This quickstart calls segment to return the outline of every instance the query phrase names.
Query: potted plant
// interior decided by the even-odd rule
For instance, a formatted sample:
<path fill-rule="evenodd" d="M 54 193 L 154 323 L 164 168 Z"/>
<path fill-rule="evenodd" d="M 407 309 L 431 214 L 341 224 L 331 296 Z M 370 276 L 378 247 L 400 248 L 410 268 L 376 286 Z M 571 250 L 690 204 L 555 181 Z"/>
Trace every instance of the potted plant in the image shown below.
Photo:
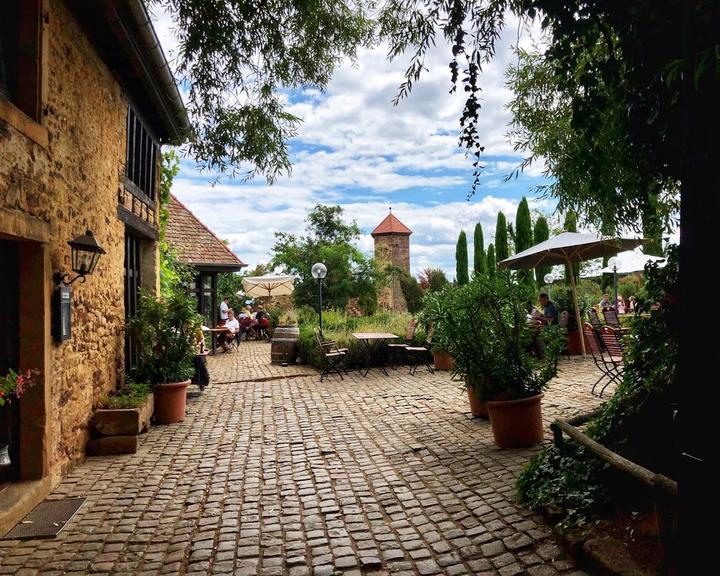
<path fill-rule="evenodd" d="M 32 386 L 36 383 L 36 377 L 41 373 L 37 370 L 27 370 L 18 372 L 10 368 L 5 376 L 0 376 L 0 416 L 6 416 L 2 412 L 10 409 L 10 405 L 15 401 L 20 399 L 24 393 L 26 389 Z M 10 465 L 10 447 L 4 443 L 0 443 L 0 468 Z"/>
<path fill-rule="evenodd" d="M 446 320 L 447 315 L 445 311 L 443 296 L 437 291 L 433 292 L 428 292 L 423 299 L 423 306 L 419 316 L 423 323 L 427 327 L 432 326 L 434 331 L 432 338 L 431 349 L 433 356 L 433 362 L 435 370 L 450 371 L 454 370 L 454 360 L 447 347 L 444 334 L 444 320 Z"/>
<path fill-rule="evenodd" d="M 151 384 L 154 396 L 154 420 L 161 425 L 183 421 L 185 416 L 186 396 L 187 387 L 194 372 L 195 342 L 195 332 L 201 320 L 195 310 L 197 305 L 190 296 L 178 290 L 167 297 L 158 297 L 148 294 L 142 294 L 137 316 L 129 321 L 127 326 L 137 350 L 135 366 L 129 372 L 133 381 Z"/>
<path fill-rule="evenodd" d="M 551 299 L 556 306 L 558 312 L 568 311 L 568 323 L 566 331 L 566 349 L 568 355 L 578 355 L 582 354 L 582 350 L 580 342 L 581 332 L 578 328 L 571 288 L 565 285 L 559 285 L 553 287 L 551 291 Z M 578 294 L 578 306 L 580 311 L 581 317 L 585 317 L 586 310 L 590 307 L 584 297 Z M 586 349 L 590 346 L 586 343 Z"/>
<path fill-rule="evenodd" d="M 501 447 L 528 446 L 542 441 L 543 435 L 540 401 L 544 389 L 557 372 L 557 359 L 563 345 L 562 336 L 556 327 L 546 327 L 537 332 L 527 321 L 526 304 L 530 295 L 507 274 L 498 274 L 493 278 L 478 277 L 467 285 L 449 288 L 439 293 L 439 306 L 434 317 L 436 331 L 441 332 L 448 349 L 456 361 L 453 375 L 462 378 L 472 404 L 477 401 L 486 402 L 496 442 Z M 534 343 L 536 337 L 544 340 L 544 358 L 536 357 Z M 482 412 L 482 406 L 476 406 L 474 412 Z"/>

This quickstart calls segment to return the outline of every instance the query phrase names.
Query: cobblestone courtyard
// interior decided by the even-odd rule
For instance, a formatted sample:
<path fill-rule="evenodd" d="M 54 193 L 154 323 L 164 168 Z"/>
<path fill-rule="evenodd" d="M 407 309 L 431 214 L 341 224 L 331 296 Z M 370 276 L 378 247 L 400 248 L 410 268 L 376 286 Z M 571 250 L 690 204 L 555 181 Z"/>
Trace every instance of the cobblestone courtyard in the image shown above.
<path fill-rule="evenodd" d="M 55 540 L 0 541 L 0 574 L 225 574 L 246 575 L 475 574 L 528 575 L 581 574 L 555 545 L 542 518 L 519 507 L 514 500 L 514 478 L 535 450 L 500 450 L 494 446 L 489 422 L 470 418 L 467 397 L 447 373 L 407 375 L 405 369 L 390 373 L 390 378 L 373 369 L 366 379 L 354 372 L 342 381 L 334 376 L 321 383 L 315 371 L 307 366 L 279 367 L 269 365 L 270 343 L 242 342 L 240 351 L 208 358 L 213 385 L 189 399 L 187 418 L 182 424 L 153 427 L 143 438 L 137 455 L 90 458 L 69 475 L 50 497 L 84 496 L 88 500 Z M 559 377 L 552 383 L 542 403 L 546 425 L 556 416 L 583 413 L 599 404 L 589 391 L 597 375 L 591 360 L 563 360 Z"/>

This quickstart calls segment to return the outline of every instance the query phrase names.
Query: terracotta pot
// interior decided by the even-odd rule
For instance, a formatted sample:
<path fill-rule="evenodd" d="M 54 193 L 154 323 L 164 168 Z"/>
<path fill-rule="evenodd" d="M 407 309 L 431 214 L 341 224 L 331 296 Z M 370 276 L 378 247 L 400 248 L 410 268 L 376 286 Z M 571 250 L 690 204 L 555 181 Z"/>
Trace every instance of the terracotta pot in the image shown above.
<path fill-rule="evenodd" d="M 452 356 L 448 353 L 444 351 L 433 351 L 433 361 L 435 370 L 447 371 L 451 371 L 454 367 L 454 360 Z"/>
<path fill-rule="evenodd" d="M 580 340 L 580 333 L 576 330 L 572 330 L 567 332 L 567 338 L 566 342 L 568 355 L 581 355 L 582 353 L 581 345 Z M 589 346 L 586 339 L 585 346 L 586 344 L 586 350 L 589 350 Z"/>
<path fill-rule="evenodd" d="M 190 379 L 183 382 L 156 385 L 154 388 L 154 415 L 156 423 L 161 424 L 168 424 L 181 422 L 185 419 L 186 397 L 187 388 L 190 383 Z"/>
<path fill-rule="evenodd" d="M 496 444 L 502 448 L 511 448 L 532 446 L 541 442 L 544 438 L 541 408 L 541 401 L 543 393 L 518 400 L 500 400 L 488 401 L 487 405 Z"/>
<path fill-rule="evenodd" d="M 473 388 L 467 387 L 467 392 L 471 410 L 471 412 L 475 417 L 488 418 L 488 413 L 487 406 L 485 402 L 480 401 L 477 392 Z"/>

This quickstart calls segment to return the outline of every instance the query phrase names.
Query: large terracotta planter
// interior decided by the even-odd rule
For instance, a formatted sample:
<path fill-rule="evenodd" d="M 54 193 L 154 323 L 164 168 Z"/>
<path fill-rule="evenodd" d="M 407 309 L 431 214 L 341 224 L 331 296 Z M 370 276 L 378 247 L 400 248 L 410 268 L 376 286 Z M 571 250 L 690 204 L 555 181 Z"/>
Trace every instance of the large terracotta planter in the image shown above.
<path fill-rule="evenodd" d="M 454 360 L 452 356 L 448 353 L 444 351 L 433 351 L 433 361 L 435 370 L 445 371 L 449 371 L 453 370 L 454 366 Z"/>
<path fill-rule="evenodd" d="M 517 400 L 496 400 L 486 402 L 492 427 L 494 438 L 497 445 L 502 448 L 512 448 L 532 446 L 541 442 L 544 438 L 541 408 L 541 401 L 543 394 Z"/>
<path fill-rule="evenodd" d="M 488 419 L 488 411 L 486 403 L 481 401 L 480 400 L 476 391 L 472 388 L 468 386 L 467 392 L 471 410 L 473 416 Z"/>
<path fill-rule="evenodd" d="M 566 342 L 568 355 L 581 355 L 582 351 L 580 337 L 580 332 L 576 330 L 571 330 L 567 332 L 567 338 Z M 585 346 L 586 344 L 586 350 L 589 350 L 589 346 L 586 339 Z"/>
<path fill-rule="evenodd" d="M 169 424 L 183 421 L 185 417 L 186 399 L 187 388 L 190 383 L 190 379 L 183 382 L 156 385 L 154 388 L 154 415 L 156 423 L 161 424 Z"/>

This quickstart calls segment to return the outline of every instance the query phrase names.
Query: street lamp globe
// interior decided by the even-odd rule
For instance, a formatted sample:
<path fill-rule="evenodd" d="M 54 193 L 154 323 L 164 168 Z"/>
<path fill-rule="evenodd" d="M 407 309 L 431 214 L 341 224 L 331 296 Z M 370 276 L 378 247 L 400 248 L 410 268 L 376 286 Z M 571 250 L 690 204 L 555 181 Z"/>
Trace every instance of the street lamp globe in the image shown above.
<path fill-rule="evenodd" d="M 543 279 L 545 283 L 546 284 L 550 284 L 552 283 L 554 278 L 552 274 L 549 273 L 545 275 Z"/>
<path fill-rule="evenodd" d="M 609 267 L 616 268 L 619 261 L 619 260 L 615 255 L 608 260 L 608 265 Z"/>
<path fill-rule="evenodd" d="M 323 263 L 319 262 L 312 265 L 311 272 L 312 276 L 316 279 L 322 279 L 326 277 L 327 273 L 327 267 Z"/>

